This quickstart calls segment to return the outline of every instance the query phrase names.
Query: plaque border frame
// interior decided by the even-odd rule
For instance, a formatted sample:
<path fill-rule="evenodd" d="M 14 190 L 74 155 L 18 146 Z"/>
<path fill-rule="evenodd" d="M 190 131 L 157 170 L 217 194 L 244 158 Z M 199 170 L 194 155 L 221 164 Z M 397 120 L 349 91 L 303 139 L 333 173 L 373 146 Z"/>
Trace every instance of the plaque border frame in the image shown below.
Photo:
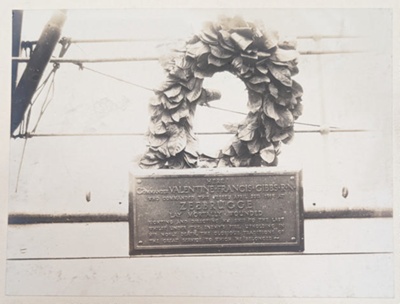
<path fill-rule="evenodd" d="M 165 169 L 142 169 L 137 166 L 133 166 L 129 172 L 129 210 L 128 214 L 129 230 L 129 254 L 131 257 L 150 256 L 154 256 L 213 255 L 239 255 L 301 253 L 305 250 L 304 239 L 304 191 L 302 181 L 302 169 L 298 168 L 257 167 L 227 168 L 204 168 L 173 170 Z M 244 174 L 253 175 L 272 175 L 276 174 L 283 175 L 296 175 L 296 185 L 298 190 L 296 190 L 296 213 L 298 233 L 297 242 L 286 246 L 284 242 L 269 246 L 264 244 L 255 244 L 253 247 L 248 244 L 216 244 L 198 245 L 204 247 L 195 247 L 191 245 L 176 247 L 170 244 L 166 245 L 147 246 L 150 248 L 144 248 L 145 246 L 139 249 L 135 248 L 135 225 L 134 221 L 135 217 L 134 194 L 135 179 L 146 178 L 161 178 L 190 176 L 203 177 L 210 175 L 232 176 Z"/>

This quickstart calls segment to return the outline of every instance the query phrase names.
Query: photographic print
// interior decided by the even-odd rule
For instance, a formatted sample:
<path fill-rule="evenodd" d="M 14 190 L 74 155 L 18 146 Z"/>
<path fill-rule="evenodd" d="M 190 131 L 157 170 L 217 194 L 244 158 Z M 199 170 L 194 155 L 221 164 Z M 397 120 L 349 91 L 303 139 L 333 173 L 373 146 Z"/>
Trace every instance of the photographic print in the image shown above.
<path fill-rule="evenodd" d="M 243 298 L 268 300 L 290 298 L 328 298 L 389 300 L 395 298 L 393 190 L 393 10 L 389 8 L 192 8 L 35 9 L 12 9 L 12 64 L 10 108 L 8 210 L 5 292 L 7 296 L 104 297 L 183 297 L 239 300 Z"/>

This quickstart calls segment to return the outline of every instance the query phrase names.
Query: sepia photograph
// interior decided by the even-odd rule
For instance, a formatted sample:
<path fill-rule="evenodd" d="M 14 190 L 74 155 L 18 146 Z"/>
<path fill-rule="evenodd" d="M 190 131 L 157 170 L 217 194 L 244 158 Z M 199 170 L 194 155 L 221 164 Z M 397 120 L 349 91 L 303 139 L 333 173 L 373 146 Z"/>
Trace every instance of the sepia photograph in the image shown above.
<path fill-rule="evenodd" d="M 147 303 L 282 303 L 293 299 L 311 303 L 334 299 L 396 303 L 396 248 L 398 242 L 396 214 L 396 126 L 395 85 L 395 9 L 391 7 L 251 7 L 117 7 L 48 8 L 12 7 L 8 11 L 10 45 L 7 59 L 10 67 L 5 82 L 10 94 L 4 96 L 5 120 L 6 169 L 5 253 L 4 294 L 8 304 L 21 298 L 57 300 L 72 296 L 72 303 L 96 297 L 91 303 L 132 303 L 133 299 Z"/>

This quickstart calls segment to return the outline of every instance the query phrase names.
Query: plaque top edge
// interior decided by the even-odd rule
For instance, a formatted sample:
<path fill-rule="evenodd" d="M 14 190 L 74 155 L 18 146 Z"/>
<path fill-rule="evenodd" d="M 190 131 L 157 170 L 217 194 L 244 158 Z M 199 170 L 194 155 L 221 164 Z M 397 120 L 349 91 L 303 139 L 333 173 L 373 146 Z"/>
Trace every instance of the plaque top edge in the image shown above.
<path fill-rule="evenodd" d="M 136 165 L 131 165 L 129 172 L 134 176 L 176 176 L 199 175 L 199 176 L 207 174 L 297 174 L 302 172 L 302 168 L 298 167 L 249 167 L 231 168 L 233 167 L 225 168 L 204 168 L 182 169 L 143 169 Z"/>

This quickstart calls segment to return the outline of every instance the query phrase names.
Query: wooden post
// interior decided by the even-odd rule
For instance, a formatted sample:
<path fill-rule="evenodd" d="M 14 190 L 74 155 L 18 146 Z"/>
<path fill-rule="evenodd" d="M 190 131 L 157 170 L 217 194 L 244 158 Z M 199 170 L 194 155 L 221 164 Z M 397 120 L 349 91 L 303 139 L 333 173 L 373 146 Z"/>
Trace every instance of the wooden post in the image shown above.
<path fill-rule="evenodd" d="M 12 56 L 20 56 L 21 44 L 21 34 L 23 15 L 23 11 L 19 10 L 15 10 L 12 14 L 13 14 L 12 19 Z M 12 91 L 13 95 L 16 87 L 16 86 L 18 67 L 18 62 L 13 61 L 12 64 Z"/>
<path fill-rule="evenodd" d="M 15 90 L 13 95 L 11 115 L 11 136 L 20 124 L 42 77 L 45 69 L 56 46 L 61 36 L 61 31 L 66 19 L 66 10 L 60 10 L 55 12 L 45 26 L 34 50 L 23 74 Z"/>

